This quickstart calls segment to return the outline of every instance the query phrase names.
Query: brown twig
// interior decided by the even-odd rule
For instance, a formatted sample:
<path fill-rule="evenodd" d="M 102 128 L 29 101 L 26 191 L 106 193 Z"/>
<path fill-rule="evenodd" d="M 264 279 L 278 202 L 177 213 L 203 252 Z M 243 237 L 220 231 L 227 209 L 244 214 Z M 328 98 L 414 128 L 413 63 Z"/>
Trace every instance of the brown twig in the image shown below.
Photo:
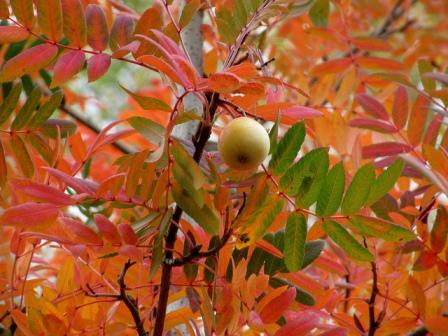
<path fill-rule="evenodd" d="M 140 336 L 149 336 L 149 334 L 144 328 L 143 321 L 140 316 L 138 309 L 138 305 L 135 299 L 134 299 L 126 293 L 125 277 L 127 272 L 136 262 L 131 262 L 129 259 L 125 264 L 120 274 L 118 279 L 118 283 L 120 287 L 120 293 L 119 297 L 123 302 L 126 306 L 130 312 L 134 320 L 138 334 Z"/>
<path fill-rule="evenodd" d="M 374 261 L 370 263 L 372 264 L 371 265 L 373 280 L 371 294 L 368 304 L 369 308 L 368 307 L 369 315 L 369 327 L 368 336 L 374 336 L 377 329 L 378 329 L 379 325 L 379 324 L 375 317 L 375 308 L 376 296 L 377 296 L 379 292 L 378 285 L 378 278 L 376 264 Z M 365 237 L 364 240 L 364 245 L 367 249 L 367 243 Z"/>

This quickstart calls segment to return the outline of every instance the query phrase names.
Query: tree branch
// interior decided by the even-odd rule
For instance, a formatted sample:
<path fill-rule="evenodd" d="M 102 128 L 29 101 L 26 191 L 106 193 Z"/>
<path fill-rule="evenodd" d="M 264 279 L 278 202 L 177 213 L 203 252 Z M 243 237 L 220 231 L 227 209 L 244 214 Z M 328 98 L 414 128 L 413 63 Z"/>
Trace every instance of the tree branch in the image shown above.
<path fill-rule="evenodd" d="M 118 283 L 120 287 L 120 293 L 119 297 L 123 302 L 126 306 L 130 312 L 134 320 L 138 334 L 140 336 L 149 336 L 149 333 L 145 331 L 143 324 L 143 320 L 141 320 L 138 308 L 137 302 L 131 296 L 127 295 L 126 291 L 125 278 L 126 274 L 130 267 L 131 267 L 137 262 L 131 262 L 129 259 L 125 264 L 120 274 L 118 279 Z"/>
<path fill-rule="evenodd" d="M 379 324 L 375 317 L 375 308 L 376 296 L 377 296 L 379 292 L 378 285 L 378 280 L 376 264 L 375 262 L 371 262 L 371 266 L 373 278 L 372 289 L 370 298 L 368 302 L 369 320 L 369 327 L 368 336 L 374 336 L 377 329 L 378 329 L 379 325 Z M 367 245 L 365 237 L 364 240 L 364 245 L 367 249 Z"/>

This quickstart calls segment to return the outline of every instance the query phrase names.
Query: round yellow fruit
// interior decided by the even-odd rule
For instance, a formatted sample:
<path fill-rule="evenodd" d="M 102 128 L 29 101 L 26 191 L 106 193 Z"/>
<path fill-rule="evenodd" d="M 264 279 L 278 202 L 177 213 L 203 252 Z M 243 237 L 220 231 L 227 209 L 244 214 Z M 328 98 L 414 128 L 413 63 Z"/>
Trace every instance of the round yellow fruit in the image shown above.
<path fill-rule="evenodd" d="M 241 117 L 232 120 L 223 130 L 218 141 L 218 149 L 223 160 L 230 167 L 237 170 L 250 170 L 258 167 L 269 154 L 270 144 L 270 140 L 267 132 L 263 126 L 253 119 L 246 117 Z"/>

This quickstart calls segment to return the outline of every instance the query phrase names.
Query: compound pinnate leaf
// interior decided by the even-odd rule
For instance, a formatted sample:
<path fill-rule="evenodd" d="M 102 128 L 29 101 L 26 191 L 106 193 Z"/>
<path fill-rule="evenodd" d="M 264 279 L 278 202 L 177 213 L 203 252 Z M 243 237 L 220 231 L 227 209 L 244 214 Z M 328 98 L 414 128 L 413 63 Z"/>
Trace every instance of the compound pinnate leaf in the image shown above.
<path fill-rule="evenodd" d="M 87 73 L 88 71 L 88 81 L 91 82 L 95 81 L 100 78 L 105 74 L 106 74 L 111 64 L 111 59 L 110 55 L 101 53 L 102 54 L 99 54 L 95 55 L 88 60 Z"/>
<path fill-rule="evenodd" d="M 89 4 L 86 9 L 87 35 L 87 40 L 89 45 L 95 50 L 102 51 L 106 49 L 108 45 L 109 41 L 109 30 L 108 28 L 105 14 L 101 6 L 93 4 Z"/>
<path fill-rule="evenodd" d="M 6 209 L 0 218 L 0 224 L 14 226 L 22 228 L 26 228 L 39 225 L 49 225 L 53 223 L 56 219 L 59 211 L 56 205 L 52 204 L 44 203 L 26 202 Z"/>
<path fill-rule="evenodd" d="M 356 213 L 360 209 L 364 206 L 366 202 L 370 192 L 372 186 L 375 180 L 375 175 L 374 166 L 371 164 L 366 164 L 357 171 L 352 180 L 345 195 L 344 199 L 342 203 L 341 208 L 342 213 L 347 215 Z"/>
<path fill-rule="evenodd" d="M 323 227 L 324 230 L 332 240 L 348 254 L 352 258 L 356 260 L 363 261 L 368 261 L 370 262 L 375 261 L 373 255 L 352 236 L 342 225 L 334 221 L 329 220 L 324 222 Z"/>
<path fill-rule="evenodd" d="M 381 174 L 378 177 L 373 184 L 368 197 L 366 204 L 371 205 L 378 201 L 382 197 L 394 186 L 398 179 L 400 177 L 404 167 L 404 160 L 398 159 Z"/>
<path fill-rule="evenodd" d="M 305 218 L 302 214 L 291 213 L 288 218 L 286 226 L 284 246 L 284 251 L 285 264 L 290 272 L 294 272 L 298 271 L 302 267 L 305 250 L 305 244 L 307 232 L 307 226 Z"/>
<path fill-rule="evenodd" d="M 404 240 L 407 241 L 412 240 L 416 238 L 416 236 L 413 232 L 406 228 L 386 220 L 381 219 L 368 216 L 360 215 L 354 215 L 350 220 L 354 227 L 359 230 L 362 234 L 374 237 L 383 239 L 387 241 L 400 241 Z"/>
<path fill-rule="evenodd" d="M 51 88 L 53 88 L 63 84 L 74 77 L 78 73 L 82 70 L 85 62 L 85 55 L 83 51 L 77 50 L 73 50 L 75 51 L 70 51 L 59 58 L 54 67 L 54 76 L 51 83 Z"/>
<path fill-rule="evenodd" d="M 328 174 L 325 178 L 324 182 L 317 201 L 316 214 L 320 216 L 329 216 L 334 214 L 338 209 L 341 203 L 344 191 L 345 185 L 345 174 L 344 167 L 342 161 L 332 168 Z"/>
<path fill-rule="evenodd" d="M 24 28 L 19 26 L 0 26 L 0 41 L 2 44 L 5 43 L 14 43 L 22 41 L 27 39 L 30 35 L 28 31 Z"/>
<path fill-rule="evenodd" d="M 296 157 L 303 142 L 305 138 L 305 127 L 303 123 L 297 123 L 289 129 L 281 140 L 276 147 L 275 151 L 273 151 L 272 158 L 269 164 L 269 168 L 273 174 L 278 175 L 284 173 L 293 162 Z"/>
<path fill-rule="evenodd" d="M 70 45 L 80 48 L 85 46 L 87 42 L 87 27 L 85 15 L 82 5 L 80 0 L 61 0 L 63 15 L 63 28 L 64 34 L 70 42 Z"/>

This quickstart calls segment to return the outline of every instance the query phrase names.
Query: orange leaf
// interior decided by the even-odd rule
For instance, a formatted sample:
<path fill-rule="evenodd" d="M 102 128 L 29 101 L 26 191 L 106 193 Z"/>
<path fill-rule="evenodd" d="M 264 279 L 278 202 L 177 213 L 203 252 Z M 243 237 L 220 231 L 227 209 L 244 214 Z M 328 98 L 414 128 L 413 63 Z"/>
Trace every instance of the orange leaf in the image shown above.
<path fill-rule="evenodd" d="M 209 77 L 208 82 L 208 88 L 213 91 L 220 93 L 231 93 L 235 91 L 241 87 L 243 83 L 242 79 L 236 75 L 232 73 L 228 72 L 220 72 L 213 74 Z"/>
<path fill-rule="evenodd" d="M 10 59 L 4 64 L 0 74 L 0 82 L 8 82 L 27 74 L 30 74 L 43 68 L 51 63 L 51 62 L 57 54 L 58 50 L 57 46 L 50 44 L 42 44 L 28 49 Z"/>
<path fill-rule="evenodd" d="M 103 245 L 103 241 L 96 233 L 96 232 L 86 225 L 77 220 L 67 217 L 61 217 L 60 220 L 66 229 L 73 234 L 78 238 L 80 242 L 87 244 L 98 245 Z"/>
<path fill-rule="evenodd" d="M 34 25 L 35 21 L 34 13 L 33 0 L 10 0 L 10 3 L 14 14 L 17 20 L 27 28 L 32 29 Z"/>
<path fill-rule="evenodd" d="M 43 33 L 51 40 L 57 42 L 61 39 L 63 35 L 62 14 L 62 9 L 60 0 L 37 0 L 37 8 L 38 20 L 39 26 Z"/>
<path fill-rule="evenodd" d="M 246 80 L 248 80 L 252 79 L 258 75 L 258 71 L 255 65 L 251 63 L 245 62 L 231 67 L 226 70 L 226 71 L 234 74 L 240 78 L 242 78 Z"/>
<path fill-rule="evenodd" d="M 260 239 L 256 241 L 255 244 L 258 248 L 262 249 L 272 255 L 278 258 L 283 259 L 284 256 L 282 252 L 273 245 L 265 240 L 264 239 Z"/>
<path fill-rule="evenodd" d="M 421 286 L 414 277 L 410 276 L 409 276 L 407 284 L 407 294 L 412 303 L 414 307 L 414 308 L 423 319 L 425 318 L 426 310 L 426 299 L 425 294 Z"/>
<path fill-rule="evenodd" d="M 173 81 L 177 83 L 182 85 L 183 83 L 176 71 L 173 67 L 160 58 L 150 55 L 145 55 L 143 56 L 138 58 L 138 61 L 144 64 L 149 67 L 153 68 L 157 70 L 163 74 L 167 76 Z"/>
<path fill-rule="evenodd" d="M 437 255 L 434 253 L 426 251 L 422 251 L 420 255 L 417 259 L 412 268 L 416 271 L 423 271 L 431 269 L 435 264 L 437 260 Z"/>
<path fill-rule="evenodd" d="M 36 334 L 30 330 L 28 324 L 28 319 L 26 315 L 21 311 L 19 309 L 15 309 L 11 312 L 11 316 L 21 332 L 26 336 L 32 336 Z"/>
<path fill-rule="evenodd" d="M 61 0 L 63 15 L 63 28 L 64 34 L 70 42 L 70 46 L 71 45 L 75 47 L 81 48 L 85 46 L 87 42 L 87 37 L 86 30 L 87 32 L 86 20 L 83 8 L 79 0 Z"/>
<path fill-rule="evenodd" d="M 40 225 L 49 225 L 53 223 L 57 218 L 58 214 L 58 210 L 57 206 L 53 204 L 29 202 L 27 202 L 6 209 L 0 218 L 0 224 L 11 226 L 16 226 L 21 228 L 25 228 Z"/>
<path fill-rule="evenodd" d="M 395 71 L 400 71 L 404 70 L 404 65 L 396 61 L 389 59 L 384 58 L 376 57 L 361 56 L 356 58 L 357 63 L 363 68 L 374 69 L 390 70 Z"/>
<path fill-rule="evenodd" d="M 347 69 L 352 63 L 352 60 L 349 58 L 343 58 L 339 59 L 335 59 L 327 61 L 323 63 L 321 63 L 315 66 L 311 69 L 311 74 L 317 76 L 325 75 L 335 73 L 340 73 Z"/>
<path fill-rule="evenodd" d="M 54 76 L 51 84 L 51 88 L 59 86 L 69 80 L 79 72 L 81 71 L 85 61 L 85 53 L 79 50 L 75 50 L 67 53 L 58 59 L 54 68 Z"/>
<path fill-rule="evenodd" d="M 415 146 L 419 144 L 421 140 L 426 123 L 427 118 L 429 109 L 429 100 L 424 95 L 420 94 L 414 104 L 409 120 L 407 132 L 408 138 L 410 143 Z"/>
<path fill-rule="evenodd" d="M 3 147 L 1 140 L 0 143 L 0 188 L 1 188 L 5 185 L 7 177 L 7 168 L 4 150 Z"/>
<path fill-rule="evenodd" d="M 369 51 L 389 51 L 391 48 L 390 44 L 386 41 L 381 39 L 368 37 L 357 37 L 359 38 L 354 38 L 352 39 L 352 43 L 358 48 L 362 50 Z"/>
<path fill-rule="evenodd" d="M 110 176 L 102 182 L 101 183 L 98 188 L 97 192 L 97 196 L 101 198 L 104 197 L 113 197 L 117 195 L 125 181 L 126 173 L 121 173 Z"/>
<path fill-rule="evenodd" d="M 80 132 L 78 132 L 69 138 L 69 145 L 70 151 L 72 155 L 77 162 L 83 162 L 86 158 L 87 153 L 87 149 Z"/>
<path fill-rule="evenodd" d="M 435 253 L 440 253 L 445 247 L 448 235 L 448 212 L 446 208 L 440 205 L 437 212 L 437 216 L 431 231 L 430 239 L 432 248 Z"/>
<path fill-rule="evenodd" d="M 441 316 L 437 317 L 433 317 L 425 320 L 425 327 L 435 336 L 441 336 L 448 335 L 448 317 Z"/>
<path fill-rule="evenodd" d="M 279 295 L 273 298 L 269 302 L 260 312 L 260 316 L 264 323 L 268 324 L 276 322 L 289 307 L 295 299 L 296 295 L 296 290 L 293 286 Z"/>
<path fill-rule="evenodd" d="M 25 40 L 29 37 L 29 32 L 25 29 L 23 27 L 17 26 L 0 26 L 0 43 L 12 43 L 19 42 Z"/>

